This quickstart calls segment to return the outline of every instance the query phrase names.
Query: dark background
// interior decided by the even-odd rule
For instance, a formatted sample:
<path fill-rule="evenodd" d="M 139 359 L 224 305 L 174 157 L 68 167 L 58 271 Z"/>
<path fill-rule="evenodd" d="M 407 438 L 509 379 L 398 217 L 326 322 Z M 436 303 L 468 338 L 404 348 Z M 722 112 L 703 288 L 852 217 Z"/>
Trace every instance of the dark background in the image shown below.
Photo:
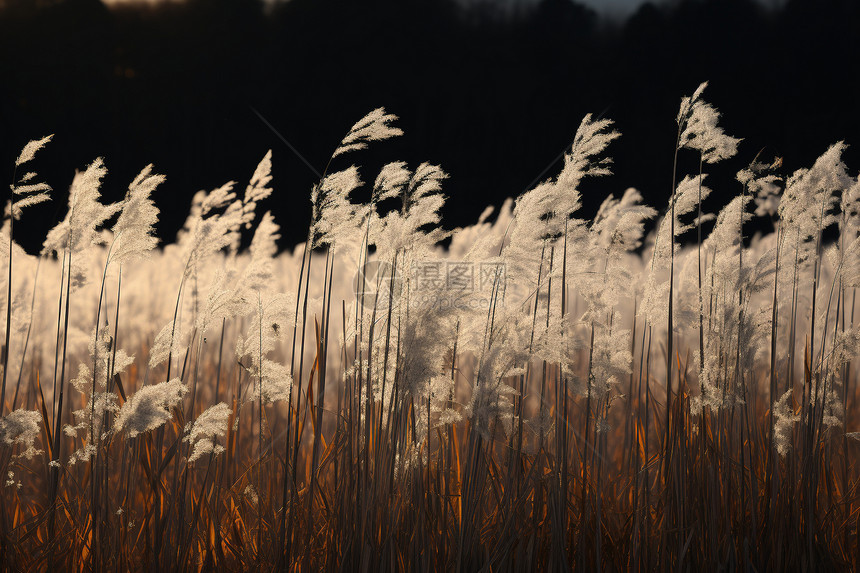
<path fill-rule="evenodd" d="M 710 170 L 714 210 L 741 189 L 732 177 L 764 147 L 764 158 L 783 157 L 788 171 L 807 166 L 835 140 L 859 144 L 860 7 L 853 0 L 792 0 L 776 11 L 751 0 L 687 0 L 667 6 L 644 4 L 626 21 L 609 20 L 570 0 L 542 0 L 530 8 L 506 13 L 489 2 L 466 10 L 449 0 L 292 0 L 267 10 L 261 2 L 238 0 L 194 0 L 156 7 L 107 8 L 97 0 L 6 0 L 0 13 L 0 180 L 11 177 L 15 158 L 26 141 L 54 132 L 55 139 L 30 166 L 55 189 L 53 204 L 31 208 L 15 233 L 32 253 L 49 227 L 66 209 L 65 191 L 75 171 L 102 155 L 109 170 L 103 191 L 107 199 L 120 200 L 133 177 L 149 162 L 168 179 L 154 197 L 162 212 L 159 235 L 170 242 L 184 220 L 192 193 L 237 179 L 240 194 L 265 150 L 273 148 L 275 194 L 262 207 L 273 211 L 283 230 L 282 248 L 304 239 L 309 212 L 308 193 L 317 176 L 253 112 L 257 111 L 319 171 L 352 123 L 379 105 L 399 116 L 405 136 L 334 162 L 334 169 L 358 163 L 365 181 L 372 182 L 384 161 L 437 162 L 451 175 L 444 221 L 448 227 L 473 223 L 486 205 L 495 204 L 558 172 L 561 152 L 568 146 L 583 115 L 588 112 L 612 118 L 624 136 L 610 147 L 616 175 L 586 184 L 584 215 L 591 215 L 605 196 L 635 185 L 652 205 L 663 208 L 670 192 L 676 114 L 681 96 L 690 94 L 702 80 L 711 81 L 704 97 L 720 109 L 726 133 L 743 138 L 738 158 Z M 682 153 L 681 173 L 696 170 L 695 153 Z M 853 171 L 860 163 L 855 147 L 845 157 Z"/>

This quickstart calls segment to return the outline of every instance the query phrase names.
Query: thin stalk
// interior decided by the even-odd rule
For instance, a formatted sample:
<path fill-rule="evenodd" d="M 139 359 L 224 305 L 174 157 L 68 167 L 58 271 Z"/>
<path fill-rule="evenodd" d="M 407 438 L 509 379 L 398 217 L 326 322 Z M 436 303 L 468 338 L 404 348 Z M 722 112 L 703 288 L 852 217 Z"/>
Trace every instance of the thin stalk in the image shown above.
<path fill-rule="evenodd" d="M 301 389 L 304 359 L 304 347 L 306 331 L 307 311 L 309 292 L 309 285 L 312 262 L 311 235 L 309 231 L 305 247 L 307 257 L 303 257 L 303 263 L 307 262 L 307 269 L 304 273 L 305 282 L 303 297 L 297 297 L 297 316 L 300 299 L 302 307 L 301 336 L 299 348 L 299 363 L 298 376 L 293 378 L 299 381 L 296 403 L 296 416 L 294 442 L 292 457 L 292 486 L 290 494 L 290 517 L 288 529 L 293 531 L 294 514 L 293 509 L 296 499 L 298 486 L 297 481 L 299 446 L 300 441 L 299 422 L 298 418 L 301 407 Z M 286 554 L 285 565 L 289 566 L 292 554 L 292 534 L 286 538 Z M 294 324 L 293 347 L 293 355 L 291 359 L 291 373 L 293 368 L 296 349 L 295 345 L 296 333 Z M 298 287 L 301 293 L 301 274 Z"/>
<path fill-rule="evenodd" d="M 59 393 L 54 431 L 54 461 L 60 462 L 60 440 L 61 436 L 66 358 L 68 334 L 70 286 L 71 282 L 71 272 L 72 254 L 71 249 L 72 235 L 70 231 L 67 250 L 68 254 L 67 265 L 64 322 L 63 332 L 61 370 L 59 381 Z M 48 523 L 48 541 L 52 548 L 49 561 L 49 570 L 53 560 L 53 544 L 55 529 L 57 490 L 59 485 L 59 465 L 54 465 L 51 482 L 51 502 Z"/>
<path fill-rule="evenodd" d="M 14 411 L 17 404 L 17 399 L 24 369 L 27 351 L 29 347 L 29 343 L 32 327 L 36 298 L 39 272 L 41 265 L 42 259 L 41 256 L 38 260 L 34 279 L 33 290 L 33 294 L 31 299 L 30 318 L 25 338 L 24 345 L 21 355 L 21 360 L 12 405 L 9 411 Z"/>
<path fill-rule="evenodd" d="M 700 152 L 697 205 L 697 218 L 696 222 L 697 230 L 697 275 L 699 318 L 699 363 L 700 383 L 703 390 L 704 380 L 703 374 L 704 370 L 704 318 L 702 290 L 702 230 L 701 226 L 702 212 L 701 204 L 702 200 L 701 194 L 703 169 L 703 153 Z"/>
<path fill-rule="evenodd" d="M 287 534 L 287 523 L 286 516 L 289 511 L 292 515 L 292 496 L 288 505 L 289 486 L 292 482 L 295 488 L 295 471 L 293 471 L 293 480 L 288 479 L 291 465 L 290 458 L 291 433 L 293 429 L 292 387 L 287 404 L 287 427 L 284 451 L 284 478 L 282 490 L 282 506 L 280 522 L 279 564 L 277 569 L 283 571 L 289 567 L 289 556 Z M 302 281 L 304 277 L 306 260 L 308 256 L 310 239 L 310 233 L 308 233 L 308 239 L 304 245 L 299 275 L 296 290 L 296 302 L 293 326 L 290 365 L 290 376 L 295 380 L 294 373 L 297 329 Z M 300 402 L 301 384 L 301 378 L 299 378 L 299 389 L 297 396 L 296 416 Z M 222 345 L 223 343 L 223 325 L 222 327 Z M 219 377 L 220 381 L 220 366 L 219 369 Z"/>
<path fill-rule="evenodd" d="M 666 428 L 665 477 L 667 478 L 672 455 L 672 445 L 671 438 L 672 434 L 671 419 L 672 392 L 674 337 L 674 253 L 675 219 L 676 187 L 678 153 L 680 146 L 683 122 L 679 122 L 678 130 L 674 152 L 671 195 L 670 202 L 670 254 L 667 336 L 666 371 Z"/>
<path fill-rule="evenodd" d="M 322 419 L 324 411 L 324 406 L 326 383 L 326 364 L 332 283 L 334 264 L 331 246 L 327 253 L 326 266 L 324 278 L 325 282 L 323 294 L 323 321 L 322 334 L 320 343 L 321 355 L 317 357 L 318 385 L 316 414 L 316 426 L 313 440 L 311 470 L 308 487 L 309 489 L 307 507 L 308 516 L 307 545 L 308 551 L 307 558 L 311 553 L 312 526 L 314 491 L 316 483 L 320 452 L 320 444 L 322 437 Z"/>
<path fill-rule="evenodd" d="M 13 257 L 14 246 L 13 239 L 14 207 L 9 218 L 9 257 L 7 281 L 6 313 L 5 318 L 5 345 L 3 351 L 3 362 L 2 385 L 0 388 L 0 415 L 5 414 L 5 402 L 7 378 L 10 350 L 11 319 L 12 297 Z M 13 174 L 13 194 L 14 190 L 15 173 Z M 14 201 L 14 194 L 11 200 Z"/>

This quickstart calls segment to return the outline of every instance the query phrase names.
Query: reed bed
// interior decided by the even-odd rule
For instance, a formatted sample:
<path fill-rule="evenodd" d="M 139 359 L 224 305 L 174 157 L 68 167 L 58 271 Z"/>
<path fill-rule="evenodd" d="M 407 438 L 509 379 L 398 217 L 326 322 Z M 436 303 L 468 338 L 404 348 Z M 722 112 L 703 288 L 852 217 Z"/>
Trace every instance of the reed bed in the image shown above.
<path fill-rule="evenodd" d="M 26 254 L 13 240 L 29 205 L 59 197 L 32 170 L 50 156 L 50 137 L 28 143 L 17 160 L 1 240 L 5 318 L 0 433 L 0 560 L 5 570 L 578 571 L 856 571 L 860 565 L 860 495 L 857 355 L 860 350 L 856 290 L 860 283 L 860 184 L 841 160 L 844 143 L 833 144 L 811 167 L 788 173 L 778 158 L 736 158 L 740 140 L 725 134 L 702 86 L 680 104 L 671 200 L 659 210 L 647 207 L 635 189 L 607 198 L 593 219 L 579 218 L 581 180 L 611 173 L 606 150 L 618 135 L 610 120 L 585 117 L 558 173 L 467 228 L 445 230 L 440 218 L 446 174 L 438 165 L 391 162 L 367 185 L 350 161 L 376 141 L 402 135 L 392 115 L 376 109 L 349 129 L 310 195 L 308 238 L 292 252 L 278 252 L 279 226 L 258 207 L 272 200 L 271 151 L 262 159 L 242 193 L 235 182 L 196 195 L 176 243 L 158 247 L 153 231 L 159 213 L 149 195 L 164 179 L 148 165 L 117 204 L 100 202 L 105 163 L 99 158 L 73 178 L 66 217 L 48 232 L 41 254 Z M 703 212 L 709 193 L 705 170 L 737 162 L 736 196 L 713 215 Z M 679 173 L 680 154 L 700 159 L 696 173 Z"/>

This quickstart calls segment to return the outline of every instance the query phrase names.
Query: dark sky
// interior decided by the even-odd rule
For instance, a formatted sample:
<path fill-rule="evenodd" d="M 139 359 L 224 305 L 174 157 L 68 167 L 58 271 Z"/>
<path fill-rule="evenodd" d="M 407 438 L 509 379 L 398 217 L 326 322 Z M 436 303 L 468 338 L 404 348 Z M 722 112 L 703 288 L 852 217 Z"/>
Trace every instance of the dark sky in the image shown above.
<path fill-rule="evenodd" d="M 591 8 L 602 15 L 614 18 L 626 18 L 649 0 L 580 0 L 580 3 Z M 489 3 L 504 9 L 513 10 L 528 8 L 538 3 L 541 0 L 457 0 L 462 6 L 469 7 Z M 185 0 L 102 0 L 108 6 L 143 4 L 162 4 L 166 2 L 181 2 Z M 777 8 L 782 7 L 786 0 L 757 0 L 761 5 L 770 8 Z M 291 0 L 264 0 L 264 5 L 273 6 L 286 2 Z M 655 4 L 667 4 L 676 0 L 655 0 Z"/>
<path fill-rule="evenodd" d="M 713 170 L 714 209 L 740 190 L 732 176 L 763 148 L 766 157 L 782 156 L 789 170 L 808 165 L 835 140 L 860 144 L 859 44 L 860 10 L 852 0 L 792 0 L 775 12 L 752 0 L 692 0 L 663 5 L 643 4 L 626 21 L 608 21 L 588 7 L 565 0 L 542 0 L 514 16 L 489 3 L 467 10 L 450 0 L 292 0 L 265 12 L 262 3 L 243 0 L 196 0 L 154 8 L 108 9 L 97 0 L 6 0 L 0 19 L 0 157 L 10 179 L 14 159 L 27 140 L 56 132 L 55 140 L 32 164 L 56 190 L 54 204 L 28 212 L 25 241 L 32 252 L 65 205 L 64 192 L 75 171 L 102 155 L 109 170 L 104 193 L 118 200 L 135 174 L 150 161 L 168 178 L 155 197 L 163 213 L 158 233 L 170 241 L 185 218 L 192 193 L 235 179 L 243 186 L 268 148 L 273 149 L 275 195 L 266 204 L 283 228 L 284 247 L 304 238 L 308 215 L 308 192 L 317 177 L 258 116 L 258 112 L 319 171 L 349 126 L 371 109 L 381 106 L 398 115 L 406 136 L 351 157 L 371 183 L 384 161 L 437 162 L 450 174 L 445 222 L 450 226 L 473 223 L 484 207 L 520 193 L 537 178 L 554 175 L 583 115 L 589 112 L 614 119 L 623 137 L 611 146 L 616 175 L 587 185 L 585 213 L 590 215 L 605 196 L 636 185 L 652 205 L 663 207 L 670 191 L 675 116 L 681 96 L 692 92 L 703 79 L 711 82 L 705 97 L 723 112 L 726 132 L 744 138 L 738 158 Z M 681 171 L 695 169 L 695 158 L 682 156 Z M 856 148 L 849 149 L 849 167 L 860 165 Z"/>

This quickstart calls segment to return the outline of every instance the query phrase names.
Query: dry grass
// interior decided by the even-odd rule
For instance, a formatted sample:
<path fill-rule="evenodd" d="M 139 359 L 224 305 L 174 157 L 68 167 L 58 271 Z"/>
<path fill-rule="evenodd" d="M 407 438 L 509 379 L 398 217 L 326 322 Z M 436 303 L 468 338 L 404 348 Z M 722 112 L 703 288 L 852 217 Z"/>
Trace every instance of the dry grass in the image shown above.
<path fill-rule="evenodd" d="M 156 328 L 134 333 L 134 316 L 157 304 L 163 318 L 196 312 L 209 277 L 204 271 L 181 279 L 168 248 L 139 273 L 108 274 L 105 248 L 94 245 L 95 268 L 105 265 L 100 286 L 75 292 L 69 288 L 72 267 L 62 259 L 43 258 L 39 286 L 56 277 L 61 288 L 37 286 L 35 275 L 18 278 L 47 299 L 29 354 L 23 337 L 7 342 L 4 363 L 10 374 L 4 414 L 20 407 L 41 413 L 40 455 L 24 457 L 18 444 L 0 446 L 0 471 L 10 477 L 0 501 L 0 560 L 6 570 L 96 570 L 557 571 L 848 571 L 860 568 L 860 444 L 847 434 L 857 417 L 858 383 L 852 360 L 830 364 L 830 342 L 855 328 L 855 291 L 824 260 L 816 244 L 813 274 L 818 289 L 832 288 L 825 307 L 795 258 L 793 278 L 781 286 L 772 274 L 764 287 L 744 298 L 739 307 L 769 317 L 761 352 L 744 362 L 748 331 L 726 336 L 719 350 L 721 404 L 690 409 L 700 392 L 705 330 L 715 328 L 697 318 L 671 337 L 634 311 L 642 296 L 638 290 L 611 310 L 608 321 L 575 322 L 560 336 L 581 341 L 562 365 L 530 353 L 551 323 L 551 307 L 579 317 L 584 303 L 569 267 L 567 221 L 564 236 L 545 243 L 534 282 L 516 307 L 532 330 L 522 369 L 497 381 L 514 391 L 504 410 L 485 422 L 468 399 L 489 383 L 480 373 L 485 356 L 465 342 L 466 319 L 478 324 L 488 338 L 500 335 L 501 300 L 494 288 L 488 309 L 455 319 L 449 332 L 432 333 L 446 341 L 436 374 L 454 381 L 447 396 L 409 393 L 406 382 L 414 347 L 409 345 L 408 310 L 398 305 L 349 306 L 351 269 L 331 248 L 304 249 L 301 257 L 273 259 L 293 270 L 288 278 L 276 270 L 272 290 L 295 293 L 288 322 L 270 326 L 283 338 L 275 353 L 292 375 L 289 400 L 263 401 L 252 357 L 235 355 L 236 338 L 255 323 L 254 314 L 225 318 L 203 334 L 193 330 L 164 365 L 150 369 L 140 360 L 109 378 L 106 388 L 122 406 L 141 387 L 179 377 L 189 390 L 164 425 L 136 436 L 110 430 L 115 412 L 105 412 L 95 439 L 63 433 L 75 410 L 96 407 L 68 386 L 74 364 L 87 361 L 84 347 L 71 341 L 70 315 L 89 332 L 92 313 L 112 332 L 110 353 L 125 345 L 147 357 Z M 221 400 L 231 408 L 223 448 L 189 465 L 188 422 Z M 602 358 L 595 337 L 614 328 L 630 330 L 618 343 L 630 369 L 605 392 L 594 381 Z M 132 282 L 154 271 L 181 294 L 171 300 Z M 759 261 L 767 246 L 780 245 L 782 261 L 796 257 L 789 244 L 771 237 L 745 248 L 743 256 Z M 629 256 L 633 281 L 644 280 L 649 268 L 647 256 Z M 703 308 L 731 305 L 736 298 L 712 289 Z M 27 274 L 34 258 L 15 253 L 15 271 Z M 836 387 L 845 414 L 836 421 L 829 392 Z M 463 416 L 451 424 L 436 421 L 440 407 Z M 90 459 L 69 463 L 73 450 L 92 445 Z M 706 259 L 693 293 L 701 293 L 711 267 Z M 692 249 L 673 255 L 677 267 L 702 252 Z M 500 252 L 506 240 L 502 217 L 493 232 Z M 368 259 L 367 233 L 357 242 L 359 263 Z M 214 268 L 234 260 L 219 253 L 207 263 Z M 259 363 L 263 363 L 263 318 L 259 316 Z M 776 401 L 793 388 L 782 411 L 774 413 Z M 796 414 L 782 437 L 774 428 Z M 749 326 L 736 311 L 737 325 Z"/>

